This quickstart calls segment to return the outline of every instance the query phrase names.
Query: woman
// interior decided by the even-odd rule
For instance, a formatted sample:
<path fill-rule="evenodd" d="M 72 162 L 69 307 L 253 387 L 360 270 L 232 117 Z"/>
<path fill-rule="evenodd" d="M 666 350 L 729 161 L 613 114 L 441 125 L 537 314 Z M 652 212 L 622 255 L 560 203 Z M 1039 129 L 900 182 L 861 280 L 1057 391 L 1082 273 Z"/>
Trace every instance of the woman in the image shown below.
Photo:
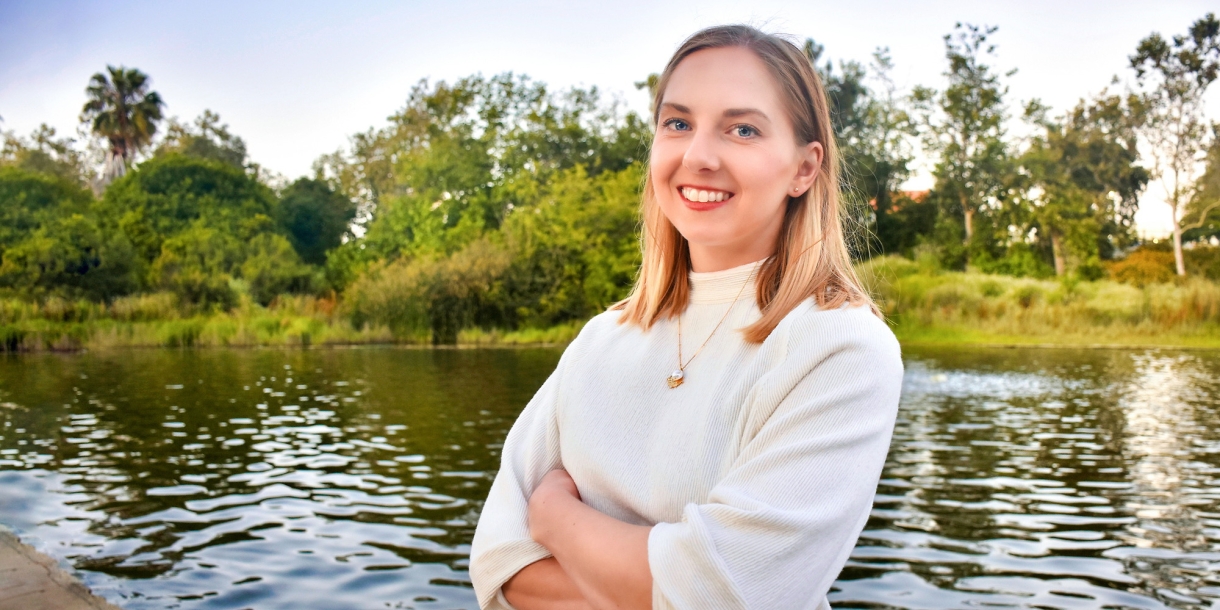
<path fill-rule="evenodd" d="M 703 29 L 683 43 L 660 77 L 654 102 L 655 135 L 642 202 L 644 260 L 631 296 L 587 324 L 511 429 L 472 543 L 470 572 L 481 608 L 536 610 L 547 608 L 827 608 L 825 594 L 845 563 L 868 516 L 894 425 L 902 375 L 899 346 L 853 273 L 840 225 L 836 150 L 824 90 L 806 57 L 788 41 L 743 25 Z"/>

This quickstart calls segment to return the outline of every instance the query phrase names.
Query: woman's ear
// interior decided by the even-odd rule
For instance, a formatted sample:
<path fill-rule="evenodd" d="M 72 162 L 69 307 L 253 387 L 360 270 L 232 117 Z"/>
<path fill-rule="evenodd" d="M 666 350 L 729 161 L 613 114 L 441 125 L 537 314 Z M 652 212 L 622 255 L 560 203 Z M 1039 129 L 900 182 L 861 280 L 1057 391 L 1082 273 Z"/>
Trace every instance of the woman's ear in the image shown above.
<path fill-rule="evenodd" d="M 790 188 L 790 194 L 795 197 L 807 191 L 812 185 L 820 171 L 824 154 L 824 149 L 821 143 L 815 141 L 801 147 L 798 153 L 801 157 L 797 172 Z"/>

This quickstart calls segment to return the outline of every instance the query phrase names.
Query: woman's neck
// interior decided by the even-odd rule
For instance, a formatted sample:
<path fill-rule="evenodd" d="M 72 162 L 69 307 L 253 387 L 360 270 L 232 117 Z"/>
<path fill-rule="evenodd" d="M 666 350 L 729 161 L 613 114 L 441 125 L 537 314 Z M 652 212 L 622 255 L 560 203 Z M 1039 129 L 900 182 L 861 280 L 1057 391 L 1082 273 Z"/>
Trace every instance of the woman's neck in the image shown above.
<path fill-rule="evenodd" d="M 703 247 L 693 244 L 688 244 L 689 248 L 692 271 L 698 273 L 718 272 L 753 263 L 766 259 L 773 253 L 773 248 L 759 247 L 726 249 Z"/>

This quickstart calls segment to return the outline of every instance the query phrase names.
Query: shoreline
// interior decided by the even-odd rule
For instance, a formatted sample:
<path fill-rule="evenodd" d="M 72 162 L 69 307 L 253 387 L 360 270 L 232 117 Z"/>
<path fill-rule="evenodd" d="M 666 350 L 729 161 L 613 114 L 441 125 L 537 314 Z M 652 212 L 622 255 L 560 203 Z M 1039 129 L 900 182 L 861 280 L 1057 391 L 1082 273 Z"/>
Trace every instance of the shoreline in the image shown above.
<path fill-rule="evenodd" d="M 183 346 L 144 344 L 114 344 L 10 350 L 0 350 L 0 357 L 9 355 L 56 354 L 76 354 L 130 350 L 177 350 L 181 351 L 208 350 L 306 350 L 311 351 L 357 349 L 458 350 L 550 349 L 566 347 L 569 341 L 517 341 L 509 342 L 483 341 L 436 345 L 414 342 L 378 341 L 365 342 L 310 344 L 277 343 L 257 344 L 210 344 Z M 956 340 L 911 336 L 895 332 L 902 347 L 922 347 L 1016 349 L 1027 348 L 1036 349 L 1135 350 L 1164 349 L 1192 351 L 1220 351 L 1220 337 L 1209 337 L 1202 341 L 1180 342 L 1095 342 L 1005 340 L 1001 338 L 970 338 Z"/>
<path fill-rule="evenodd" d="M 122 610 L 116 606 L 95 595 L 80 580 L 61 568 L 57 561 L 24 543 L 11 531 L 0 525 L 0 578 L 4 582 L 0 589 L 0 610 Z"/>

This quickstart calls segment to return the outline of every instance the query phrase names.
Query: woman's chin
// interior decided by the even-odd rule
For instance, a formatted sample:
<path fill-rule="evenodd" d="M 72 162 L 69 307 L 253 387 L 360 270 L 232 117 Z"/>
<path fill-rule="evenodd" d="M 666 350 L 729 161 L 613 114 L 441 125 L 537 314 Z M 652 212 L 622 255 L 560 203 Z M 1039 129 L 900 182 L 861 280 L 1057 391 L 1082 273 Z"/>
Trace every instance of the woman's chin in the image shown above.
<path fill-rule="evenodd" d="M 686 240 L 691 248 L 707 251 L 713 251 L 734 248 L 732 237 L 725 234 L 723 227 L 689 227 L 685 232 L 679 227 L 679 232 Z"/>

